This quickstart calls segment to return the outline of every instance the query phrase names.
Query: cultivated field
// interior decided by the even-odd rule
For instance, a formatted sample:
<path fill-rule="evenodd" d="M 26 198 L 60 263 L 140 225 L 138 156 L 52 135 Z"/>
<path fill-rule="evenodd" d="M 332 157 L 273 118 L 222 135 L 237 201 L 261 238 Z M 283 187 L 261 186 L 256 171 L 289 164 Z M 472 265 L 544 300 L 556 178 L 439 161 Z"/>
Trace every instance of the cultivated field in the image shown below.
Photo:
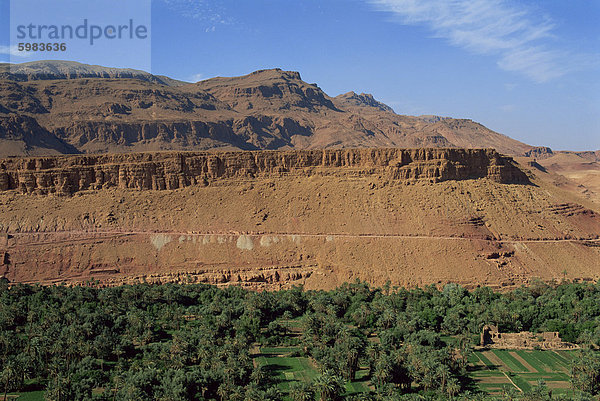
<path fill-rule="evenodd" d="M 265 367 L 267 374 L 278 379 L 278 387 L 285 394 L 284 400 L 290 400 L 288 396 L 291 383 L 298 381 L 309 382 L 319 375 L 320 373 L 316 365 L 309 358 L 298 356 L 300 352 L 300 347 L 261 347 L 259 354 L 254 357 L 258 364 Z M 368 372 L 367 368 L 357 371 L 357 380 L 346 384 L 346 395 L 369 391 L 368 385 L 370 384 L 365 377 Z"/>
<path fill-rule="evenodd" d="M 491 394 L 500 394 L 506 389 L 514 388 L 519 391 L 527 391 L 538 385 L 538 380 L 543 380 L 549 389 L 555 394 L 567 394 L 571 392 L 569 377 L 569 364 L 574 355 L 573 351 L 523 350 L 487 350 L 474 352 L 470 358 L 471 376 L 475 381 L 479 389 Z"/>
<path fill-rule="evenodd" d="M 44 391 L 33 391 L 29 392 L 17 393 L 8 394 L 7 396 L 7 400 L 30 401 L 44 401 Z"/>

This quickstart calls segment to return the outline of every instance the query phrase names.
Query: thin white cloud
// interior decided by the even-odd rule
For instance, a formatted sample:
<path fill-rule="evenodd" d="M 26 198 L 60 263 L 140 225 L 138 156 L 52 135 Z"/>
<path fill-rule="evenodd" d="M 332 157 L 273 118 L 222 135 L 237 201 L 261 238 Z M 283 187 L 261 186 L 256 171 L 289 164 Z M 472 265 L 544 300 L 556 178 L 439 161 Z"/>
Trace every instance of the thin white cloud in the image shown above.
<path fill-rule="evenodd" d="M 19 51 L 16 45 L 11 46 L 1 45 L 0 46 L 0 55 L 7 55 L 13 57 L 20 57 L 25 58 L 30 57 L 30 53 L 29 52 Z"/>
<path fill-rule="evenodd" d="M 401 24 L 425 26 L 432 30 L 434 36 L 448 40 L 450 44 L 480 54 L 489 54 L 498 57 L 498 65 L 501 69 L 520 73 L 537 82 L 544 82 L 561 76 L 573 70 L 584 68 L 596 62 L 598 58 L 572 54 L 567 50 L 550 48 L 556 37 L 554 33 L 555 26 L 551 19 L 545 16 L 540 16 L 524 6 L 505 0 L 366 0 L 382 11 L 391 12 Z"/>
<path fill-rule="evenodd" d="M 206 79 L 204 75 L 202 73 L 198 73 L 193 75 L 189 78 L 190 83 L 191 82 L 198 82 L 203 80 Z"/>
<path fill-rule="evenodd" d="M 224 13 L 218 2 L 202 0 L 163 0 L 170 8 L 185 17 L 195 19 L 211 25 L 212 26 L 220 24 L 228 24 L 228 19 L 224 17 Z"/>

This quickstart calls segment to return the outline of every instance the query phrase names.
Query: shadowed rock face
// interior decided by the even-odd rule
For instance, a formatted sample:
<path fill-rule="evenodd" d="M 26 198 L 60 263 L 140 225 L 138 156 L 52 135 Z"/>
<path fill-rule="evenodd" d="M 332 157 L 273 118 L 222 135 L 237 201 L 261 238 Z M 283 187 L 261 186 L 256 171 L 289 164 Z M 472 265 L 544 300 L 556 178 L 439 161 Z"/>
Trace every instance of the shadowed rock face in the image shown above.
<path fill-rule="evenodd" d="M 524 156 L 528 157 L 544 159 L 552 156 L 553 152 L 551 148 L 547 147 L 536 147 L 524 153 Z"/>
<path fill-rule="evenodd" d="M 35 119 L 30 117 L 11 114 L 4 118 L 0 117 L 0 141 L 4 140 L 8 141 L 16 139 L 22 139 L 28 148 L 43 148 L 46 153 L 60 154 L 71 153 L 79 153 L 76 148 L 66 143 L 39 125 Z"/>
<path fill-rule="evenodd" d="M 12 159 L 0 159 L 0 191 L 15 189 L 23 193 L 35 193 L 39 194 L 56 193 L 69 195 L 82 190 L 99 190 L 110 187 L 129 188 L 144 190 L 165 190 L 181 188 L 193 185 L 206 185 L 215 180 L 230 178 L 249 178 L 288 175 L 310 176 L 315 175 L 360 175 L 377 174 L 389 180 L 428 180 L 432 182 L 484 178 L 500 183 L 529 183 L 526 175 L 514 165 L 511 158 L 499 155 L 496 151 L 488 149 L 338 149 L 334 150 L 229 152 L 217 153 L 201 152 L 128 154 Z"/>

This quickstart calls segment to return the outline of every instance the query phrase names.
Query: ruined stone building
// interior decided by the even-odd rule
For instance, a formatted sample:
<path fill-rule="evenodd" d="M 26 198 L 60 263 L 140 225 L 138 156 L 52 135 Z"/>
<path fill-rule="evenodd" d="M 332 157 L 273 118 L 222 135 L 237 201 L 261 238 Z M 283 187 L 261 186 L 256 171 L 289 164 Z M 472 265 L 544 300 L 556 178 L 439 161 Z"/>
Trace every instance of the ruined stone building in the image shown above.
<path fill-rule="evenodd" d="M 530 349 L 538 347 L 542 349 L 570 349 L 577 348 L 577 345 L 562 341 L 558 332 L 551 332 L 533 333 L 529 332 L 509 333 L 500 333 L 497 326 L 489 325 L 483 327 L 480 345 L 495 348 Z"/>

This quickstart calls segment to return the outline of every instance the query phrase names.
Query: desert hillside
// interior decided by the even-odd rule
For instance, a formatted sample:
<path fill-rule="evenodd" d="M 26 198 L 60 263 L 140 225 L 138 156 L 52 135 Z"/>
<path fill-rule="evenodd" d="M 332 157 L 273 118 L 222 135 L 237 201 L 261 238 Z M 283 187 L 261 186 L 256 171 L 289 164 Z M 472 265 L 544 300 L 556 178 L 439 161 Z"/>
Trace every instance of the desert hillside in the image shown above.
<path fill-rule="evenodd" d="M 38 62 L 0 67 L 0 158 L 0 212 L 0 274 L 14 282 L 81 282 L 92 279 L 111 285 L 140 281 L 163 282 L 202 282 L 223 285 L 237 284 L 255 289 L 277 289 L 303 283 L 307 288 L 329 288 L 358 278 L 380 286 L 387 281 L 404 286 L 458 282 L 470 288 L 479 284 L 508 289 L 529 282 L 532 278 L 594 280 L 600 278 L 599 160 L 597 152 L 556 152 L 544 147 L 535 148 L 492 131 L 474 121 L 435 116 L 403 116 L 368 94 L 351 92 L 333 97 L 292 71 L 262 70 L 240 77 L 219 77 L 191 84 L 143 72 L 64 62 Z"/>
<path fill-rule="evenodd" d="M 46 61 L 9 66 L 5 64 L 0 66 L 0 157 L 15 156 L 33 156 L 84 153 L 102 153 L 177 150 L 195 151 L 212 149 L 231 150 L 345 148 L 366 147 L 422 147 L 493 148 L 504 154 L 520 155 L 532 148 L 470 120 L 428 116 L 414 117 L 396 114 L 392 109 L 369 95 L 351 92 L 335 97 L 329 96 L 315 84 L 304 83 L 299 73 L 277 69 L 257 71 L 242 77 L 208 79 L 197 83 L 187 83 L 135 70 L 108 68 L 69 62 Z"/>
<path fill-rule="evenodd" d="M 532 278 L 598 280 L 600 218 L 597 205 L 553 184 L 555 176 L 534 166 L 520 165 L 493 150 L 429 149 L 351 149 L 331 150 L 235 152 L 180 152 L 0 159 L 0 249 L 2 274 L 13 282 L 81 282 L 92 279 L 111 285 L 129 282 L 202 282 L 223 285 L 235 284 L 257 289 L 275 289 L 303 283 L 307 288 L 332 288 L 341 283 L 360 279 L 380 286 L 386 282 L 413 287 L 433 283 L 457 282 L 471 288 L 480 284 L 506 289 L 528 283 Z"/>
<path fill-rule="evenodd" d="M 534 160 L 539 166 L 543 167 L 544 172 L 552 173 L 558 176 L 554 181 L 555 185 L 571 191 L 600 205 L 600 151 L 585 151 L 581 152 L 565 151 L 553 151 L 549 148 L 546 147 L 542 148 L 535 148 L 525 154 L 526 156 Z"/>

